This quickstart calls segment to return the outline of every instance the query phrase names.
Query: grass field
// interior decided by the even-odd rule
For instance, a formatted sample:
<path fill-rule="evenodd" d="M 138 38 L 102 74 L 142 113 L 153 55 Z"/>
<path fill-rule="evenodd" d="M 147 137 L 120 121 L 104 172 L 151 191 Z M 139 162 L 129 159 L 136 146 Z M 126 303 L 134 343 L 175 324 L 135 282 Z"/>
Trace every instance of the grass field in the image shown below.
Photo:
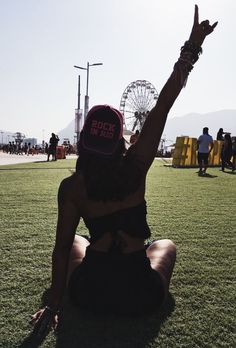
<path fill-rule="evenodd" d="M 60 329 L 57 336 L 50 333 L 40 347 L 46 348 L 77 348 L 136 348 L 223 347 L 236 347 L 236 281 L 236 174 L 223 173 L 217 168 L 209 168 L 209 177 L 199 177 L 196 173 L 196 169 L 176 169 L 164 165 L 163 161 L 156 160 L 149 173 L 147 184 L 148 219 L 152 232 L 152 238 L 171 238 L 177 245 L 178 254 L 168 301 L 162 311 L 154 315 L 135 318 L 94 315 L 86 312 L 78 312 L 65 300 Z M 7 166 L 0 166 L 0 234 L 1 268 L 0 319 L 0 346 L 5 348 L 28 347 L 37 347 L 38 343 L 27 340 L 31 330 L 29 323 L 30 315 L 36 311 L 45 297 L 50 284 L 50 261 L 54 241 L 57 212 L 56 196 L 59 182 L 75 168 L 75 160 L 62 160 L 56 162 L 32 163 Z M 78 229 L 78 233 L 87 233 L 82 222 Z"/>

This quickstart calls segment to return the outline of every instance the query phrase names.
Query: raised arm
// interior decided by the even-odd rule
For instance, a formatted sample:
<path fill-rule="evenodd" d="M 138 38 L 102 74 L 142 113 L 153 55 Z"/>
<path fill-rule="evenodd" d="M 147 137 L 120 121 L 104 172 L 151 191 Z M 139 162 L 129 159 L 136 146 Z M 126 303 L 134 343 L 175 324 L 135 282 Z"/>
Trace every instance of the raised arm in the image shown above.
<path fill-rule="evenodd" d="M 216 26 L 217 22 L 212 25 L 206 20 L 199 23 L 198 12 L 198 6 L 195 5 L 194 21 L 191 33 L 188 42 L 187 40 L 181 50 L 180 57 L 174 66 L 174 70 L 161 91 L 155 107 L 150 112 L 144 124 L 138 140 L 132 150 L 147 166 L 149 168 L 156 154 L 157 150 L 169 111 L 179 94 L 185 84 L 189 73 L 192 69 L 194 63 L 198 60 L 199 56 L 202 51 L 201 46 L 206 36 L 212 32 Z"/>

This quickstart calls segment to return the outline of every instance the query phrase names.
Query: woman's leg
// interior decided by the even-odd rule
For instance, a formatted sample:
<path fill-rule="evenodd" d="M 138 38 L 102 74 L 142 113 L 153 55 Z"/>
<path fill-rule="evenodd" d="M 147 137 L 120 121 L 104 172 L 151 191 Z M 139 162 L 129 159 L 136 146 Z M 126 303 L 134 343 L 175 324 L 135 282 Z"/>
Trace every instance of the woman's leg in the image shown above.
<path fill-rule="evenodd" d="M 170 281 L 175 263 L 176 259 L 176 247 L 174 243 L 170 240 L 168 239 L 164 239 L 152 243 L 146 250 L 147 256 L 150 260 L 151 264 L 151 267 L 160 274 L 163 280 L 165 288 L 165 292 L 167 296 L 169 288 Z"/>
<path fill-rule="evenodd" d="M 75 236 L 74 241 L 71 249 L 69 261 L 68 266 L 68 270 L 67 281 L 69 280 L 70 276 L 76 267 L 81 264 L 82 261 L 85 255 L 86 249 L 89 244 L 90 244 L 88 240 L 83 237 L 76 235 Z"/>
<path fill-rule="evenodd" d="M 235 168 L 236 166 L 236 153 L 234 150 L 233 154 L 233 158 L 232 161 Z"/>
<path fill-rule="evenodd" d="M 223 151 L 222 150 L 221 159 L 221 170 L 224 171 L 225 167 L 225 156 Z"/>
<path fill-rule="evenodd" d="M 198 152 L 197 158 L 198 158 L 199 169 L 199 173 L 203 172 L 202 171 L 202 167 L 203 165 L 202 160 L 201 153 Z"/>
<path fill-rule="evenodd" d="M 226 159 L 226 162 L 229 168 L 230 167 L 232 169 L 234 169 L 234 165 L 232 161 L 231 160 L 232 155 L 230 154 L 229 153 Z"/>

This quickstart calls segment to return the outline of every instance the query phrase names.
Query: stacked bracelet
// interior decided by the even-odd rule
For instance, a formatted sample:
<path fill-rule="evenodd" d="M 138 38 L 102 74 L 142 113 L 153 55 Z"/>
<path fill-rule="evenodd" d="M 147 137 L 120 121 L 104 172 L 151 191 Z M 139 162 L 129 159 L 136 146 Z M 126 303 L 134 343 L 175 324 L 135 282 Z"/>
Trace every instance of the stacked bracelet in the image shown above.
<path fill-rule="evenodd" d="M 179 70 L 181 74 L 181 83 L 184 87 L 186 85 L 187 79 L 189 73 L 193 68 L 193 66 L 199 58 L 199 56 L 202 52 L 202 48 L 198 45 L 195 43 L 191 41 L 186 41 L 184 45 L 184 46 L 181 47 L 181 50 L 180 57 L 175 65 L 175 68 Z"/>
<path fill-rule="evenodd" d="M 193 65 L 193 64 L 197 63 L 196 62 L 199 58 L 199 56 L 202 52 L 202 48 L 198 45 L 195 43 L 191 41 L 186 41 L 184 45 L 184 46 L 181 47 L 181 51 L 180 58 L 186 60 Z"/>

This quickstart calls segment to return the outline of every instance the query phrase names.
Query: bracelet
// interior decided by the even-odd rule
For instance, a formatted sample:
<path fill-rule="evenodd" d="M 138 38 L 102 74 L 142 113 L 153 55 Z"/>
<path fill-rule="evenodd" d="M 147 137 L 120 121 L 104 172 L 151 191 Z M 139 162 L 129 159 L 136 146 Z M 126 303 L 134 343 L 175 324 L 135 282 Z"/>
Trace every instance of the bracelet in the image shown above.
<path fill-rule="evenodd" d="M 193 65 L 187 60 L 185 60 L 181 58 L 180 57 L 176 63 L 175 62 L 174 69 L 175 71 L 180 73 L 180 83 L 182 87 L 185 87 L 187 82 L 188 76 L 190 72 L 193 68 Z"/>
<path fill-rule="evenodd" d="M 193 69 L 193 65 L 191 63 L 188 59 L 185 59 L 180 57 L 177 62 L 177 64 L 178 62 L 180 66 L 181 64 L 183 71 L 184 69 L 187 74 Z"/>
<path fill-rule="evenodd" d="M 189 61 L 191 64 L 195 64 L 198 59 L 199 59 L 199 55 L 203 53 L 201 46 L 189 40 L 184 43 L 184 46 L 181 47 L 181 50 L 180 57 L 184 59 Z"/>
<path fill-rule="evenodd" d="M 183 88 L 184 87 L 185 87 L 187 82 L 188 76 L 191 71 L 193 68 L 193 66 L 199 58 L 199 56 L 202 52 L 202 48 L 200 46 L 190 40 L 185 42 L 184 46 L 181 47 L 181 51 L 180 56 L 174 67 L 175 70 L 179 71 L 180 75 L 180 82 Z"/>

